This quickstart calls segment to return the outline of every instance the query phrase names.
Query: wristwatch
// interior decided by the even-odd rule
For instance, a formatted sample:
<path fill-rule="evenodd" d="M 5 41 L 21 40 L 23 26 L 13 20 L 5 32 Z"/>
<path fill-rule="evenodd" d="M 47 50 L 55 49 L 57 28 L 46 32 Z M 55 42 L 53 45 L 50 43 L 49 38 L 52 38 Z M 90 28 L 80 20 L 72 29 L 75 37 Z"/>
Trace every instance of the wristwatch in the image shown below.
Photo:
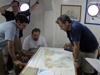
<path fill-rule="evenodd" d="M 39 4 L 38 0 L 37 2 L 36 0 L 36 4 Z"/>
<path fill-rule="evenodd" d="M 74 61 L 78 62 L 78 59 L 74 59 Z"/>

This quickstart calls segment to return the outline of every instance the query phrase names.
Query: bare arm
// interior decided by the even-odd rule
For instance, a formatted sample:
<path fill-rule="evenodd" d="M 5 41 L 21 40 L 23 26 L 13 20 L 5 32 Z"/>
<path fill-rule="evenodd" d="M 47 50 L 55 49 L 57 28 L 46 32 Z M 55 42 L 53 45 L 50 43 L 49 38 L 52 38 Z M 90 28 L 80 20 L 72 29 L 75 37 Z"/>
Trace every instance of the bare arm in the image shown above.
<path fill-rule="evenodd" d="M 80 42 L 73 42 L 74 44 L 73 50 L 74 58 L 74 65 L 78 68 L 79 67 L 78 60 L 79 50 L 80 44 L 79 46 Z"/>
<path fill-rule="evenodd" d="M 19 38 L 20 37 L 15 37 L 15 42 L 17 45 L 20 51 L 21 51 L 22 48 L 21 41 Z"/>
<path fill-rule="evenodd" d="M 74 51 L 74 59 L 78 59 L 79 49 L 79 42 L 74 42 L 73 53 Z"/>
<path fill-rule="evenodd" d="M 14 44 L 14 42 L 12 41 L 8 41 L 8 49 L 9 53 L 11 56 L 16 66 L 17 65 L 22 65 L 22 63 L 18 60 L 17 59 L 15 55 Z"/>
<path fill-rule="evenodd" d="M 36 3 L 32 5 L 29 10 L 30 12 L 31 13 L 38 4 Z M 38 3 L 40 0 L 37 0 Z"/>
<path fill-rule="evenodd" d="M 11 7 L 12 7 L 13 4 L 14 3 L 3 6 L 0 8 L 0 12 L 3 14 L 5 14 L 5 10 Z"/>
<path fill-rule="evenodd" d="M 0 10 L 1 13 L 4 14 L 5 14 L 5 10 L 13 6 L 13 4 L 14 6 L 16 2 L 12 2 L 12 3 L 1 7 Z"/>
<path fill-rule="evenodd" d="M 11 8 L 11 4 L 7 5 L 6 5 L 0 8 L 0 12 L 3 14 L 5 14 L 5 10 L 9 8 L 10 6 Z"/>
<path fill-rule="evenodd" d="M 17 60 L 16 56 L 15 56 L 14 43 L 13 41 L 8 41 L 8 47 L 9 53 L 11 56 L 13 60 Z"/>
<path fill-rule="evenodd" d="M 32 56 L 32 54 L 28 52 L 30 51 L 26 50 L 23 50 L 22 53 L 27 56 Z"/>

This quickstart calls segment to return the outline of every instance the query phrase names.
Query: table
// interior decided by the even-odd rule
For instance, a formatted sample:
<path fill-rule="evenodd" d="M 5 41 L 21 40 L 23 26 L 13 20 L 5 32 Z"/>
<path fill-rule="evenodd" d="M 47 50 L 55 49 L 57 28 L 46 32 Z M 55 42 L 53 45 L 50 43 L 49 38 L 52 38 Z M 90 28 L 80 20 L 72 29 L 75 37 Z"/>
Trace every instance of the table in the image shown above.
<path fill-rule="evenodd" d="M 74 63 L 73 59 L 73 55 L 72 52 L 66 51 L 62 48 L 56 48 L 44 47 L 40 47 L 37 51 L 33 57 L 32 55 L 32 57 L 28 62 L 26 67 L 25 65 L 25 67 L 19 75 L 23 75 L 23 74 L 28 67 L 38 68 L 40 70 L 49 70 L 55 73 L 53 74 L 55 75 L 77 75 L 77 71 L 76 68 L 75 68 L 73 63 Z"/>

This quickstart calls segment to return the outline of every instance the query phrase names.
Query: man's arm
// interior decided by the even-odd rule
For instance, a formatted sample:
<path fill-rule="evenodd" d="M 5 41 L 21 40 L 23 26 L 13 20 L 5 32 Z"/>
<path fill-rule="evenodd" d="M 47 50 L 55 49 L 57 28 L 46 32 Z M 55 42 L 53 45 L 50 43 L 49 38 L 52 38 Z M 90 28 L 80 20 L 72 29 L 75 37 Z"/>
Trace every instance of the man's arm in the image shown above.
<path fill-rule="evenodd" d="M 79 67 L 78 60 L 79 50 L 80 44 L 79 46 L 80 42 L 79 41 L 77 42 L 73 42 L 74 44 L 73 50 L 74 58 L 74 65 L 78 68 Z"/>
<path fill-rule="evenodd" d="M 27 56 L 32 56 L 34 54 L 32 54 L 27 50 L 22 50 L 22 53 Z"/>
<path fill-rule="evenodd" d="M 18 47 L 21 52 L 22 47 L 21 42 L 22 41 L 18 38 L 20 37 L 15 37 L 15 40 L 14 40 Z"/>
<path fill-rule="evenodd" d="M 5 14 L 5 10 L 11 7 L 16 3 L 14 1 L 13 3 L 3 6 L 0 8 L 0 12 L 3 14 Z"/>
<path fill-rule="evenodd" d="M 21 14 L 23 14 L 27 16 L 29 16 L 31 13 L 35 8 L 38 4 L 39 2 L 39 0 L 37 0 L 36 3 L 31 6 L 30 9 L 29 9 L 26 11 L 22 11 Z M 37 2 L 38 2 L 38 3 L 37 4 Z"/>
<path fill-rule="evenodd" d="M 22 65 L 22 63 L 18 60 L 17 59 L 15 55 L 14 44 L 14 42 L 9 40 L 8 41 L 8 49 L 9 53 L 11 56 L 13 60 L 16 65 Z"/>
<path fill-rule="evenodd" d="M 33 54 L 29 53 L 29 43 L 30 41 L 28 37 L 26 37 L 23 42 L 22 49 L 22 53 L 27 56 L 31 56 Z"/>
<path fill-rule="evenodd" d="M 8 47 L 9 53 L 11 56 L 13 60 L 17 60 L 16 56 L 15 55 L 14 46 L 14 42 L 12 41 L 8 41 Z"/>
<path fill-rule="evenodd" d="M 0 12 L 3 14 L 5 14 L 5 10 L 9 8 L 10 6 L 11 8 L 11 4 L 7 5 L 6 5 L 0 8 Z"/>
<path fill-rule="evenodd" d="M 30 12 L 31 13 L 34 9 L 36 6 L 37 5 L 39 4 L 37 3 L 36 3 L 32 5 L 29 10 Z M 37 0 L 38 3 L 40 0 Z"/>
<path fill-rule="evenodd" d="M 1 13 L 4 14 L 5 14 L 5 10 L 11 7 L 16 4 L 16 2 L 12 2 L 12 3 L 1 7 L 0 10 Z"/>

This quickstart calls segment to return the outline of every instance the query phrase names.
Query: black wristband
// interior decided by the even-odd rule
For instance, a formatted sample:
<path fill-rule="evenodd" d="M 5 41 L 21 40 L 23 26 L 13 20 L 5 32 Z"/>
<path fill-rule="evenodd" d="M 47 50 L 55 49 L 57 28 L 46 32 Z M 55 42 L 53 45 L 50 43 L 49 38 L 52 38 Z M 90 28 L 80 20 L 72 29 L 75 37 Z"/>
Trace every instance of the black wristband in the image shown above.
<path fill-rule="evenodd" d="M 37 2 L 36 0 L 36 4 L 39 4 L 38 0 Z"/>

